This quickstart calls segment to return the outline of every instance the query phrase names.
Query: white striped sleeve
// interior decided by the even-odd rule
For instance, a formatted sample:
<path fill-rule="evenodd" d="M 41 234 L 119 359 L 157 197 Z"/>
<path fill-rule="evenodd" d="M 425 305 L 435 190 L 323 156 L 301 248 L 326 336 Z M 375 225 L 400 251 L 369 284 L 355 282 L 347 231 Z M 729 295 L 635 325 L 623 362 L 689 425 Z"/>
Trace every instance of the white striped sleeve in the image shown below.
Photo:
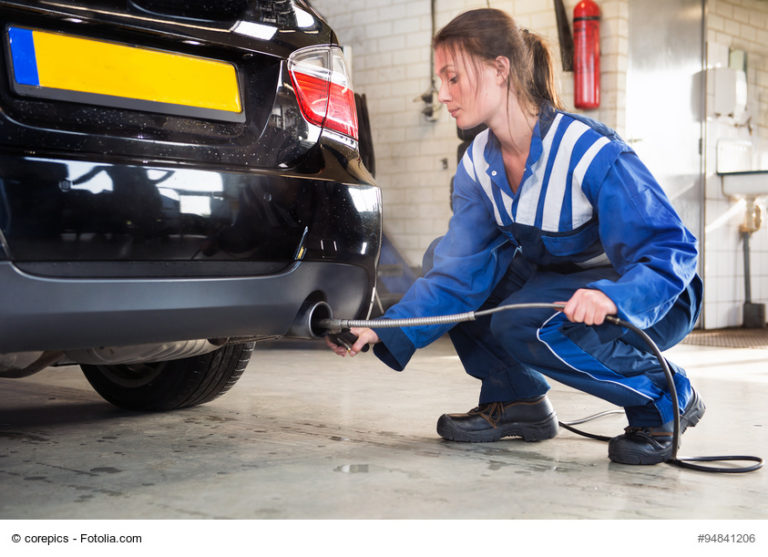
<path fill-rule="evenodd" d="M 560 218 L 566 189 L 566 183 L 573 150 L 577 142 L 589 128 L 586 124 L 574 120 L 568 127 L 561 139 L 548 181 L 542 219 L 542 230 L 555 232 L 559 231 Z"/>
<path fill-rule="evenodd" d="M 473 181 L 477 181 L 473 164 L 469 149 L 467 149 L 464 154 L 461 161 L 465 171 L 468 175 Z"/>
<path fill-rule="evenodd" d="M 499 210 L 495 202 L 493 194 L 493 185 L 490 178 L 486 172 L 489 166 L 484 156 L 485 149 L 488 141 L 489 131 L 485 130 L 476 136 L 472 144 L 472 156 L 476 179 L 487 196 L 490 201 L 494 211 L 494 217 L 498 225 L 502 225 L 502 221 Z"/>
<path fill-rule="evenodd" d="M 592 145 L 583 156 L 573 171 L 571 194 L 572 194 L 572 225 L 574 229 L 588 221 L 593 216 L 593 208 L 582 188 L 584 177 L 594 159 L 602 149 L 610 142 L 606 137 L 602 136 L 596 141 Z"/>

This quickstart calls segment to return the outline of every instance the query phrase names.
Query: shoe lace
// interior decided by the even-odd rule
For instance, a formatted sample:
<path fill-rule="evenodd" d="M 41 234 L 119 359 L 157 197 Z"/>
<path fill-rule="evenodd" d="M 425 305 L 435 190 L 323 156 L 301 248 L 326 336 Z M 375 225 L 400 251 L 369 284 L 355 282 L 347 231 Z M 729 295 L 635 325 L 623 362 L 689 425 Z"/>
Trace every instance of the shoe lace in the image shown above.
<path fill-rule="evenodd" d="M 472 414 L 481 416 L 484 419 L 493 427 L 497 426 L 504 412 L 504 404 L 501 402 L 493 402 L 481 405 L 469 411 L 468 414 Z"/>
<path fill-rule="evenodd" d="M 670 432 L 654 430 L 648 427 L 632 426 L 627 426 L 624 431 L 627 437 L 632 438 L 651 441 L 664 440 L 664 438 L 670 438 L 674 435 Z"/>

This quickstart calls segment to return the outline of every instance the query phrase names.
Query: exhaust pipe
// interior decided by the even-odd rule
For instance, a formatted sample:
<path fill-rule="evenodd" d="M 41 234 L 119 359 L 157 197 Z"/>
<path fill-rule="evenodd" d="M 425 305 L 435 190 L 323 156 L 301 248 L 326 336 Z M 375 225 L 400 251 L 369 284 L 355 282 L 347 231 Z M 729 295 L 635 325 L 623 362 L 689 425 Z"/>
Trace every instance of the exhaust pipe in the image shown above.
<path fill-rule="evenodd" d="M 5 378 L 24 378 L 32 375 L 59 361 L 65 354 L 59 351 L 36 351 L 34 352 L 21 352 L 5 354 L 0 354 L 0 377 Z"/>
<path fill-rule="evenodd" d="M 329 304 L 324 301 L 318 301 L 306 300 L 300 309 L 291 327 L 285 337 L 305 339 L 320 339 L 326 334 L 327 328 L 320 326 L 320 322 L 324 320 L 328 320 L 333 318 L 333 313 Z"/>

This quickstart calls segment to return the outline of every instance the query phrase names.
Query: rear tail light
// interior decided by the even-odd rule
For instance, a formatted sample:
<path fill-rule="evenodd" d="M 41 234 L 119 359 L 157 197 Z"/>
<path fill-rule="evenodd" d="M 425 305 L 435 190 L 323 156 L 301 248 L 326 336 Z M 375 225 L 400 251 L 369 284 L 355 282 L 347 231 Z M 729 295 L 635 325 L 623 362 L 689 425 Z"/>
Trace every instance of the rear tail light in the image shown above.
<path fill-rule="evenodd" d="M 310 47 L 299 50 L 292 54 L 288 61 L 291 78 L 304 117 L 310 122 L 358 139 L 358 126 L 354 94 L 342 51 L 337 47 Z"/>

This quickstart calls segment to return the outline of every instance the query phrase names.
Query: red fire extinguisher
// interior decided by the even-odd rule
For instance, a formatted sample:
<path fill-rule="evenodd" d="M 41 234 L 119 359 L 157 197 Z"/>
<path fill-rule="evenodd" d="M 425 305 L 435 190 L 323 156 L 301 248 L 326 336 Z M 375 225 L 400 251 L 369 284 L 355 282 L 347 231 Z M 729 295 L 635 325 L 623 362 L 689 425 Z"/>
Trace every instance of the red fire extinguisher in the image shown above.
<path fill-rule="evenodd" d="M 600 47 L 599 43 L 600 9 L 593 0 L 580 0 L 574 9 L 574 55 L 574 103 L 576 108 L 589 109 L 597 108 L 600 103 Z"/>

